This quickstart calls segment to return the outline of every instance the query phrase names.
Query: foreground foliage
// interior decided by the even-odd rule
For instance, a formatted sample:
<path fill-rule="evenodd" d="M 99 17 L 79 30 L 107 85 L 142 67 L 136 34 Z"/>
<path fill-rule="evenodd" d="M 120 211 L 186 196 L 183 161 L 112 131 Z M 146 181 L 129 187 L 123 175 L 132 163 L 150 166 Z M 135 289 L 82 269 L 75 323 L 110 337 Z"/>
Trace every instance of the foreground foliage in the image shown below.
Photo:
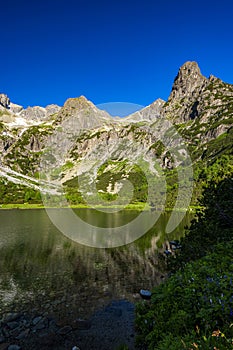
<path fill-rule="evenodd" d="M 210 349 L 221 350 L 233 348 L 233 208 L 232 204 L 233 192 L 233 179 L 227 178 L 217 183 L 211 183 L 203 196 L 202 205 L 205 205 L 205 210 L 200 211 L 186 235 L 181 242 L 182 246 L 181 253 L 177 256 L 168 260 L 168 264 L 173 273 L 165 283 L 154 289 L 151 301 L 138 304 L 136 312 L 136 324 L 138 332 L 138 343 L 141 349 L 177 350 L 184 349 L 192 350 L 197 349 Z"/>

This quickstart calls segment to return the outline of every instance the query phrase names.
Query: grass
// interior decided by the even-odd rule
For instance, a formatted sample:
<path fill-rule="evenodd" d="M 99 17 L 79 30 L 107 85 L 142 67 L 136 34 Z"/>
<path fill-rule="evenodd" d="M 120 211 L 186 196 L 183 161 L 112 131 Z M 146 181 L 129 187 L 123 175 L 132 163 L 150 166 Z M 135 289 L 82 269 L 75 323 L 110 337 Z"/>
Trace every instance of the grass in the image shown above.
<path fill-rule="evenodd" d="M 82 203 L 73 205 L 70 205 L 63 208 L 70 208 L 74 209 L 83 208 L 88 209 L 92 208 L 96 209 L 101 208 L 106 208 L 110 209 L 117 208 L 127 210 L 138 210 L 138 211 L 154 209 L 150 207 L 148 203 L 138 202 L 135 203 L 131 203 L 126 206 L 122 205 L 111 205 L 111 204 L 107 206 L 99 205 L 93 205 L 93 207 L 91 207 L 87 205 Z M 9 203 L 5 204 L 0 204 L 0 209 L 35 209 L 58 208 L 56 207 L 47 207 L 40 203 Z M 193 212 L 202 207 L 198 206 L 189 206 L 188 211 L 189 212 Z M 165 207 L 165 211 L 169 212 L 175 209 L 171 208 Z M 175 211 L 179 212 L 186 211 L 186 209 L 184 208 L 180 208 Z"/>
<path fill-rule="evenodd" d="M 37 204 L 25 203 L 22 204 L 18 203 L 9 203 L 7 204 L 0 204 L 0 209 L 40 209 L 45 207 L 41 204 Z"/>
<path fill-rule="evenodd" d="M 0 204 L 0 209 L 36 209 L 53 208 L 57 208 L 55 207 L 46 207 L 42 204 L 30 203 L 10 203 L 6 204 Z M 116 208 L 130 210 L 141 210 L 145 209 L 149 210 L 150 208 L 148 204 L 142 203 L 136 203 L 134 204 L 130 204 L 125 207 L 122 205 L 110 205 L 106 206 L 98 205 L 92 207 L 97 209 L 100 208 Z M 67 206 L 67 208 L 92 208 L 89 206 L 82 203 L 78 204 Z"/>

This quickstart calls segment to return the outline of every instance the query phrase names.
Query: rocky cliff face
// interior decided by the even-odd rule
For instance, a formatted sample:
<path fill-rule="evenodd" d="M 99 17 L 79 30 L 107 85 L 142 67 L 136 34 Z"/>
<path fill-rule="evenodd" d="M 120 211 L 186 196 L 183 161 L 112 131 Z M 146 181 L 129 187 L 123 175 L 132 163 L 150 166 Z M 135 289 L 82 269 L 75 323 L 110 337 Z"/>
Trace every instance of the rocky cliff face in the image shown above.
<path fill-rule="evenodd" d="M 202 91 L 208 81 L 205 77 L 201 74 L 200 69 L 196 62 L 187 62 L 180 68 L 174 82 L 171 93 L 169 97 L 169 101 L 175 102 L 176 100 L 180 100 L 184 98 L 187 100 L 192 100 L 198 97 L 198 96 Z"/>
<path fill-rule="evenodd" d="M 232 118 L 233 108 L 233 86 L 223 82 L 219 79 L 213 76 L 207 78 L 202 75 L 196 62 L 186 62 L 179 70 L 177 77 L 175 79 L 170 96 L 162 111 L 162 115 L 173 120 L 176 124 L 188 122 L 194 120 L 199 120 L 200 123 L 209 123 L 213 124 L 213 120 L 221 120 L 223 116 L 228 118 Z"/>
<path fill-rule="evenodd" d="M 233 117 L 233 85 L 228 84 L 213 76 L 207 78 L 202 75 L 196 62 L 186 62 L 179 70 L 167 102 L 159 99 L 143 109 L 125 118 L 113 118 L 107 112 L 100 110 L 83 96 L 67 100 L 62 108 L 56 105 L 50 105 L 44 108 L 38 106 L 25 109 L 19 105 L 13 104 L 5 94 L 0 94 L 0 140 L 1 162 L 4 176 L 4 169 L 12 169 L 21 174 L 33 176 L 40 170 L 40 159 L 49 143 L 53 143 L 54 151 L 54 167 L 62 168 L 61 174 L 56 176 L 64 183 L 73 179 L 78 175 L 86 171 L 105 178 L 105 184 L 99 177 L 99 182 L 103 184 L 101 190 L 107 191 L 115 186 L 111 178 L 127 177 L 132 169 L 130 162 L 137 161 L 142 158 L 148 163 L 148 172 L 156 173 L 155 161 L 160 165 L 161 169 L 171 170 L 180 165 L 185 151 L 185 147 L 182 140 L 174 136 L 174 130 L 176 129 L 188 146 L 194 162 L 202 159 L 208 148 L 220 135 L 223 139 L 230 136 L 232 131 Z M 60 154 L 67 153 L 62 161 L 56 161 Z M 174 129 L 166 130 L 168 123 L 175 125 Z M 177 154 L 171 155 L 169 150 L 176 147 Z M 98 157 L 102 157 L 102 163 L 94 162 Z M 102 170 L 98 172 L 97 165 L 102 164 Z M 82 161 L 85 157 L 89 162 L 83 165 Z M 110 166 L 107 161 L 115 163 Z M 69 161 L 69 167 L 64 165 Z M 52 135 L 56 134 L 56 138 Z"/>

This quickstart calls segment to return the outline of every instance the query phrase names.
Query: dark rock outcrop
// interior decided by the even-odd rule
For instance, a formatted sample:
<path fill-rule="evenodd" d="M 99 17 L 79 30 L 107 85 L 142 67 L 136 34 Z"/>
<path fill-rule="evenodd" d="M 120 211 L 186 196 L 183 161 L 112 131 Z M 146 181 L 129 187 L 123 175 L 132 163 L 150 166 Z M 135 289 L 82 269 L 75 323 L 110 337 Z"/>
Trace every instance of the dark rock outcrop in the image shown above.
<path fill-rule="evenodd" d="M 0 94 L 0 105 L 5 108 L 9 108 L 10 102 L 10 100 L 6 94 Z"/>

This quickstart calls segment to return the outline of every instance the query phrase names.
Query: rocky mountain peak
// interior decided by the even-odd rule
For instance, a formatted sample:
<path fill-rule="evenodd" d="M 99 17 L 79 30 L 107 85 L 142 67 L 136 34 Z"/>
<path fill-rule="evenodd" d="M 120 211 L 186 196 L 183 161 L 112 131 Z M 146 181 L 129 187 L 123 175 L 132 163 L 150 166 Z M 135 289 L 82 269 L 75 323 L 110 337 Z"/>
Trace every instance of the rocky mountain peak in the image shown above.
<path fill-rule="evenodd" d="M 209 82 L 209 79 L 202 75 L 199 67 L 197 63 L 193 61 L 188 61 L 181 66 L 175 79 L 172 88 L 170 95 L 163 109 L 162 114 L 170 118 L 177 123 L 184 122 L 194 118 L 200 113 L 197 109 L 199 103 L 199 99 Z"/>
<path fill-rule="evenodd" d="M 61 109 L 58 115 L 60 118 L 61 116 L 63 120 L 64 118 L 65 117 L 72 117 L 70 116 L 77 118 L 89 118 L 94 114 L 99 114 L 103 113 L 99 110 L 98 110 L 96 106 L 84 96 L 80 96 L 80 97 L 73 98 L 69 98 Z"/>
<path fill-rule="evenodd" d="M 188 61 L 183 65 L 181 66 L 177 75 L 174 81 L 171 94 L 169 98 L 170 99 L 176 99 L 191 95 L 196 88 L 203 85 L 203 84 L 207 79 L 202 75 L 199 67 L 197 63 L 193 61 L 193 62 Z"/>
<path fill-rule="evenodd" d="M 138 111 L 134 113 L 123 119 L 123 121 L 129 122 L 133 122 L 146 121 L 152 122 L 154 121 L 160 117 L 160 113 L 165 103 L 165 101 L 159 98 L 160 99 L 155 100 L 153 103 Z"/>
<path fill-rule="evenodd" d="M 84 96 L 74 98 L 70 98 L 66 101 L 64 105 L 60 110 L 57 116 L 56 123 L 60 123 L 64 121 L 70 121 L 67 123 L 75 123 L 75 129 L 82 130 L 86 128 L 89 129 L 102 125 L 105 123 L 113 122 L 113 118 L 105 111 L 100 110 L 90 101 Z"/>
<path fill-rule="evenodd" d="M 164 105 L 165 101 L 163 99 L 159 98 L 155 100 L 151 105 L 156 106 L 159 108 L 160 107 Z"/>
<path fill-rule="evenodd" d="M 67 108 L 68 109 L 73 108 L 71 109 L 76 109 L 80 110 L 84 108 L 89 107 L 92 105 L 94 108 L 94 106 L 86 97 L 82 95 L 82 96 L 74 98 L 70 98 L 67 100 L 66 101 L 63 108 Z"/>
<path fill-rule="evenodd" d="M 23 108 L 22 106 L 12 103 L 7 95 L 3 93 L 1 93 L 0 96 L 0 109 L 4 109 L 7 110 L 8 113 L 13 113 L 11 114 L 19 113 Z"/>
<path fill-rule="evenodd" d="M 190 75 L 194 73 L 201 74 L 200 69 L 197 62 L 195 61 L 188 61 L 186 62 L 180 67 L 178 75 L 179 74 L 185 73 L 189 75 Z"/>
<path fill-rule="evenodd" d="M 1 93 L 0 96 L 0 106 L 1 106 L 5 108 L 9 108 L 10 102 L 10 100 L 6 94 Z"/>

